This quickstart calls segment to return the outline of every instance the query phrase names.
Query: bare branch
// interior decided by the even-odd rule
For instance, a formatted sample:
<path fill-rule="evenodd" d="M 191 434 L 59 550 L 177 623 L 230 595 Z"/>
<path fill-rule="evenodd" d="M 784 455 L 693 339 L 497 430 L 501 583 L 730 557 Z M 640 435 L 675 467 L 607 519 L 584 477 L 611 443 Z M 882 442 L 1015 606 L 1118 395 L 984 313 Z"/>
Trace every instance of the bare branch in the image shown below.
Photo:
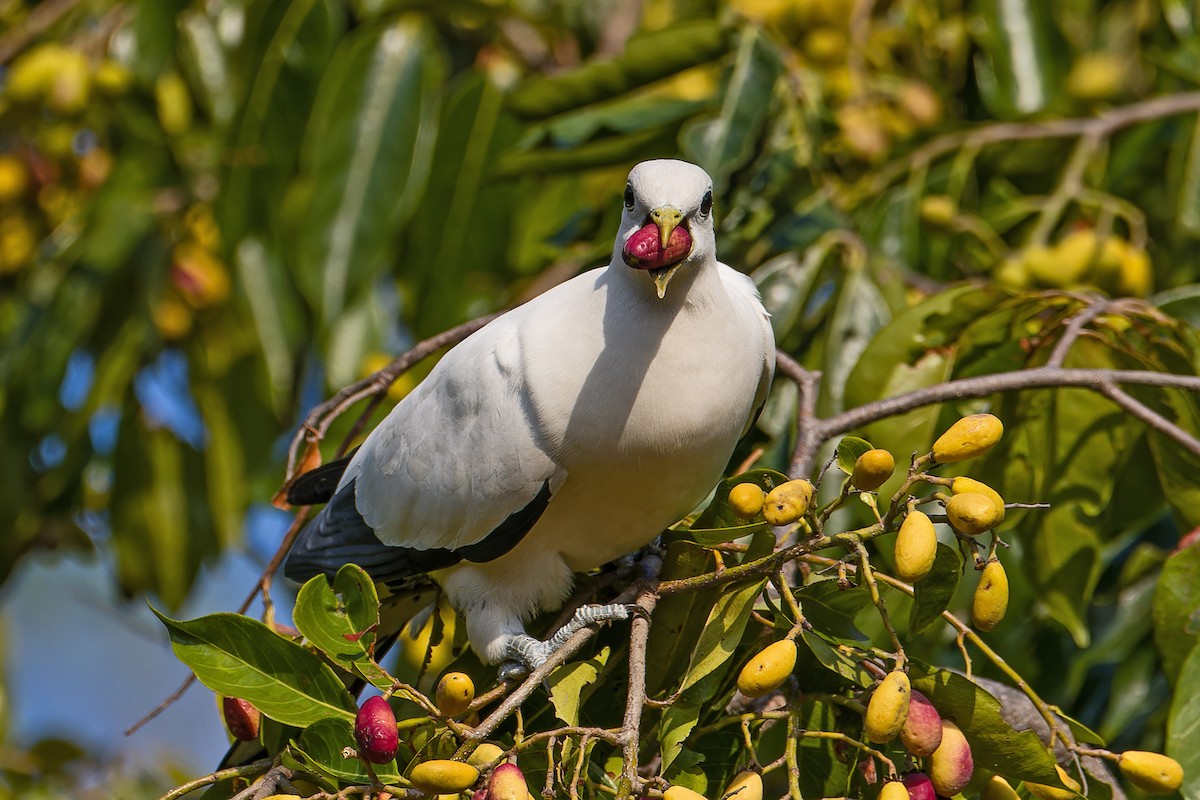
<path fill-rule="evenodd" d="M 259 774 L 270 768 L 272 759 L 263 759 L 246 764 L 220 770 L 198 778 L 176 787 L 160 797 L 159 800 L 176 800 L 196 790 L 230 778 L 242 777 Z"/>
<path fill-rule="evenodd" d="M 1110 308 L 1111 302 L 1107 298 L 1095 297 L 1089 304 L 1069 319 L 1066 325 L 1062 336 L 1055 346 L 1045 366 L 1058 368 L 1063 366 L 1066 357 L 1086 326 Z"/>
<path fill-rule="evenodd" d="M 1125 392 L 1114 384 L 1106 383 L 1099 388 L 1100 392 L 1151 428 L 1172 438 L 1195 455 L 1200 457 L 1200 440 Z"/>

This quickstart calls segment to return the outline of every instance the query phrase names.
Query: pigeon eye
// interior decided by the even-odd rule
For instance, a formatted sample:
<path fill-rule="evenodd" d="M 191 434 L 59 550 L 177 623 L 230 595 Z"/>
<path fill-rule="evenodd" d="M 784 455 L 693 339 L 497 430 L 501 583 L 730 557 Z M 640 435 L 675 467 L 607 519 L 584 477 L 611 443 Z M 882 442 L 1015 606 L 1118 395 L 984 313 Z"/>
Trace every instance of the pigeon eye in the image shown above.
<path fill-rule="evenodd" d="M 712 191 L 708 191 L 703 198 L 700 207 L 700 211 L 702 215 L 707 216 L 711 211 L 713 204 L 713 196 Z"/>
<path fill-rule="evenodd" d="M 635 203 L 634 193 L 631 185 L 627 184 L 624 193 L 624 204 L 627 209 L 632 210 Z"/>

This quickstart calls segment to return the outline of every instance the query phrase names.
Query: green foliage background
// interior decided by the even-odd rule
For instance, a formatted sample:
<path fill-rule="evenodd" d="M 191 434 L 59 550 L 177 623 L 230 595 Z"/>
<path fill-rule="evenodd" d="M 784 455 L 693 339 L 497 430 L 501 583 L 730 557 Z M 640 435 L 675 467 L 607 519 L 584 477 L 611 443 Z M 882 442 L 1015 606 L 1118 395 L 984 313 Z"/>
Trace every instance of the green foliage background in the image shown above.
<path fill-rule="evenodd" d="M 283 438 L 312 402 L 376 368 L 412 341 L 527 297 L 555 281 L 608 259 L 625 171 L 642 158 L 682 157 L 703 165 L 717 181 L 720 257 L 758 279 L 782 349 L 824 375 L 818 409 L 824 415 L 947 379 L 1042 365 L 1087 291 L 1138 297 L 1109 307 L 1068 355 L 1066 365 L 1196 374 L 1200 213 L 1200 37 L 1194 5 L 1178 0 L 974 0 L 507 1 L 295 0 L 88 0 L 30 5 L 0 1 L 0 57 L 7 66 L 0 118 L 0 571 L 6 577 L 34 550 L 104 548 L 115 561 L 120 590 L 177 608 L 205 562 L 240 544 L 244 510 L 279 489 Z M 1170 749 L 1192 769 L 1186 797 L 1200 797 L 1200 742 L 1167 742 L 1167 719 L 1199 692 L 1200 548 L 1179 541 L 1200 522 L 1196 457 L 1095 394 L 1066 388 L 1006 395 L 989 404 L 1009 428 L 1002 446 L 971 472 L 1014 500 L 1051 502 L 1052 511 L 1011 515 L 1005 527 L 1014 605 L 993 643 L 1041 693 L 1099 732 L 1115 748 Z M 136 381 L 165 352 L 182 355 L 204 435 L 189 442 L 147 408 Z M 859 432 L 904 460 L 975 403 L 916 410 Z M 781 387 L 762 421 L 763 466 L 786 468 L 794 393 Z M 1200 429 L 1195 396 L 1171 390 L 1130 391 L 1189 431 Z M 72 357 L 95 363 L 86 397 L 67 402 L 60 391 Z M 943 630 L 912 637 L 922 658 L 951 664 L 954 647 Z M 90 426 L 98 413 L 120 420 L 115 447 L 98 446 Z M 79 524 L 98 515 L 110 536 L 90 537 Z"/>

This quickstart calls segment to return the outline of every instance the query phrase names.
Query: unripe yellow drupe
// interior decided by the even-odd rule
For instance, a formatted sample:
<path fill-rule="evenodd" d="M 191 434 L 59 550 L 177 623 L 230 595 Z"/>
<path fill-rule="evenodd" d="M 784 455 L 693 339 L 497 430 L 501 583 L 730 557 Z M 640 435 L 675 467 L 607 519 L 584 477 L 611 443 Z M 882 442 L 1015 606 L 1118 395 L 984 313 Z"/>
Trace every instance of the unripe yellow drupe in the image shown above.
<path fill-rule="evenodd" d="M 974 594 L 972 606 L 972 619 L 975 626 L 984 631 L 990 631 L 1002 621 L 1006 613 L 1009 597 L 1009 584 L 1004 568 L 998 559 L 992 558 L 985 566 Z"/>
<path fill-rule="evenodd" d="M 914 510 L 909 512 L 902 524 L 896 538 L 894 556 L 897 575 L 900 579 L 909 582 L 921 581 L 931 570 L 936 556 L 937 538 L 934 525 L 927 515 L 922 512 Z"/>
<path fill-rule="evenodd" d="M 472 679 L 464 673 L 458 672 L 451 672 L 442 677 L 436 686 L 435 701 L 438 708 L 442 713 L 452 717 L 462 713 L 467 710 L 475 696 L 475 690 Z"/>
<path fill-rule="evenodd" d="M 1019 800 L 1019 796 L 1006 779 L 998 775 L 993 775 L 984 786 L 980 793 L 981 800 Z"/>
<path fill-rule="evenodd" d="M 873 692 L 867 707 L 864 728 L 864 735 L 870 742 L 883 744 L 890 741 L 899 735 L 907 717 L 911 693 L 911 686 L 907 673 L 897 670 L 889 673 Z"/>
<path fill-rule="evenodd" d="M 965 736 L 954 722 L 947 720 L 943 720 L 942 740 L 939 746 L 929 758 L 927 765 L 928 775 L 938 796 L 945 797 L 952 797 L 960 791 L 969 783 L 973 773 L 973 755 Z"/>
<path fill-rule="evenodd" d="M 704 796 L 688 788 L 678 785 L 673 785 L 664 791 L 663 796 L 664 800 L 707 800 Z"/>
<path fill-rule="evenodd" d="M 467 757 L 467 763 L 477 768 L 481 768 L 485 765 L 497 760 L 506 752 L 496 744 L 488 742 L 483 742 Z"/>
<path fill-rule="evenodd" d="M 933 459 L 939 463 L 953 463 L 974 458 L 988 451 L 999 441 L 1003 432 L 1003 426 L 1000 420 L 993 415 L 984 413 L 971 415 L 961 418 L 936 440 L 932 449 Z"/>
<path fill-rule="evenodd" d="M 767 494 L 762 512 L 766 521 L 770 524 L 777 526 L 790 524 L 796 522 L 808 511 L 814 496 L 814 488 L 812 483 L 804 479 L 790 480 L 776 487 Z"/>
<path fill-rule="evenodd" d="M 1154 795 L 1166 795 L 1178 791 L 1182 784 L 1184 775 L 1181 765 L 1174 759 L 1162 754 L 1148 751 L 1126 751 L 1120 755 L 1119 766 L 1122 774 L 1132 783 L 1144 792 Z"/>
<path fill-rule="evenodd" d="M 730 800 L 763 800 L 763 782 L 760 774 L 752 770 L 744 770 L 735 777 L 721 796 Z"/>
<path fill-rule="evenodd" d="M 951 525 L 958 531 L 967 535 L 975 536 L 985 532 L 998 524 L 1002 515 L 993 500 L 983 494 L 971 492 L 951 496 L 945 503 L 946 513 Z"/>
<path fill-rule="evenodd" d="M 737 685 L 742 694 L 751 698 L 761 697 L 778 689 L 792 672 L 795 666 L 797 652 L 795 643 L 789 639 L 784 639 L 766 647 L 748 662 L 739 675 Z"/>
<path fill-rule="evenodd" d="M 895 467 L 894 459 L 889 451 L 881 449 L 872 449 L 859 456 L 854 465 L 850 483 L 856 488 L 863 491 L 873 491 L 883 485 L 891 476 Z"/>
<path fill-rule="evenodd" d="M 766 494 L 759 485 L 748 482 L 736 484 L 730 491 L 728 497 L 728 502 L 735 515 L 742 519 L 752 519 L 759 515 L 762 511 Z"/>
<path fill-rule="evenodd" d="M 432 760 L 418 764 L 412 768 L 408 777 L 415 787 L 424 793 L 430 795 L 461 792 L 472 786 L 478 778 L 479 772 L 477 768 L 467 763 L 449 760 Z"/>
<path fill-rule="evenodd" d="M 953 479 L 950 491 L 955 495 L 970 493 L 982 494 L 991 499 L 996 507 L 997 519 L 996 524 L 1003 521 L 1005 513 L 1005 504 L 1001 495 L 985 483 L 965 476 L 960 476 Z"/>
<path fill-rule="evenodd" d="M 900 781 L 890 781 L 884 784 L 878 796 L 877 800 L 910 800 L 910 794 L 904 784 Z"/>

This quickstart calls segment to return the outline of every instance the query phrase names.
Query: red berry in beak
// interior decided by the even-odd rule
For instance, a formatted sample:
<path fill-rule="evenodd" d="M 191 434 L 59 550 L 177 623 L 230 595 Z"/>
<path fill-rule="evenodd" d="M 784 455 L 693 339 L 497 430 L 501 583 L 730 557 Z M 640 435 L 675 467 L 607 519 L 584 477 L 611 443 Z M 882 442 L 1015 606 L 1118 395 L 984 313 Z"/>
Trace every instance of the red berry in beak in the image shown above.
<path fill-rule="evenodd" d="M 661 231 L 657 224 L 649 223 L 638 230 L 627 239 L 622 250 L 623 259 L 628 266 L 638 269 L 653 270 L 673 265 L 687 256 L 691 249 L 692 239 L 687 230 L 681 225 L 674 228 L 671 232 L 668 244 L 665 250 L 661 245 Z"/>
<path fill-rule="evenodd" d="M 398 749 L 398 734 L 395 716 L 389 704 L 380 696 L 373 696 L 363 703 L 358 712 L 354 729 L 359 755 L 372 763 L 382 764 L 390 762 L 395 756 Z"/>

